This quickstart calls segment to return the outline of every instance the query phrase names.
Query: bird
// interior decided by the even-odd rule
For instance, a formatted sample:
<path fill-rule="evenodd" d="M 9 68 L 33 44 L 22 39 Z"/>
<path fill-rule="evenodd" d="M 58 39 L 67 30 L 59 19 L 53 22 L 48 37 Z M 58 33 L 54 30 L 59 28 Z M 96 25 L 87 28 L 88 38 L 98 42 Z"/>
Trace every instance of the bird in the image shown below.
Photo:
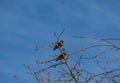
<path fill-rule="evenodd" d="M 58 41 L 60 42 L 55 43 L 55 47 L 52 49 L 55 50 L 58 48 L 62 47 L 64 42 L 63 40 Z"/>
<path fill-rule="evenodd" d="M 64 59 L 67 54 L 68 53 L 61 53 L 56 60 L 56 61 Z"/>

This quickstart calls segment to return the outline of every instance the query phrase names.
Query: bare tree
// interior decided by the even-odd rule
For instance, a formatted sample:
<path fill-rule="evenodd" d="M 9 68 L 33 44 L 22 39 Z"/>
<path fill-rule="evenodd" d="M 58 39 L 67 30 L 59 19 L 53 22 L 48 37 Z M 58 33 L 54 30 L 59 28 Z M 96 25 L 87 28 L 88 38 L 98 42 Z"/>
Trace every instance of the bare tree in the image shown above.
<path fill-rule="evenodd" d="M 116 53 L 120 51 L 120 46 L 115 43 L 120 41 L 120 38 L 101 38 L 97 37 L 81 36 L 72 36 L 81 40 L 89 41 L 93 41 L 96 43 L 90 44 L 90 45 L 80 49 L 76 50 L 72 52 L 68 52 L 67 49 L 68 48 L 64 48 L 65 40 L 60 39 L 60 38 L 63 34 L 65 30 L 65 27 L 62 32 L 58 35 L 57 35 L 55 31 L 54 36 L 55 36 L 57 41 L 47 46 L 36 47 L 35 50 L 38 51 L 45 47 L 48 47 L 55 50 L 51 50 L 58 53 L 56 54 L 52 54 L 55 55 L 51 58 L 45 61 L 42 61 L 42 59 L 34 58 L 35 62 L 39 68 L 36 70 L 30 66 L 28 65 L 24 65 L 25 69 L 26 67 L 28 71 L 27 73 L 31 75 L 34 78 L 35 82 L 36 83 L 106 83 L 120 83 L 120 79 L 119 81 L 120 75 L 120 70 L 119 63 L 120 59 L 118 57 L 119 53 Z M 114 54 L 109 56 L 108 54 L 113 53 L 115 51 L 117 59 L 114 58 Z M 24 83 L 19 78 L 15 76 L 15 77 L 20 83 Z M 51 75 L 56 74 L 56 77 L 55 77 Z M 92 65 L 88 65 L 91 61 Z M 84 66 L 87 67 L 85 70 Z M 91 54 L 88 53 L 89 50 Z M 86 55 L 91 55 L 89 56 L 84 56 Z M 97 50 L 97 49 L 101 49 L 102 50 Z M 91 69 L 92 67 L 92 71 Z"/>

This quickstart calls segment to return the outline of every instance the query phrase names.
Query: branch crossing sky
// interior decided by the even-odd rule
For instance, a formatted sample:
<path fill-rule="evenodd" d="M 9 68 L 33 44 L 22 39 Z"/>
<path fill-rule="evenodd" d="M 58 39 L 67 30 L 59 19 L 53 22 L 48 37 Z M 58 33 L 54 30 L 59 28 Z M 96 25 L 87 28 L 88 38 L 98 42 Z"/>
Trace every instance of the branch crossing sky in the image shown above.
<path fill-rule="evenodd" d="M 23 64 L 32 64 L 34 63 L 33 58 L 35 53 L 34 50 L 35 45 L 47 45 L 51 43 L 52 42 L 56 41 L 53 35 L 54 31 L 60 33 L 64 26 L 66 27 L 65 33 L 62 36 L 66 43 L 73 43 L 74 48 L 75 47 L 80 43 L 75 39 L 71 37 L 74 35 L 84 35 L 91 36 L 106 37 L 104 38 L 111 37 L 109 38 L 115 37 L 119 37 L 120 33 L 120 0 L 0 0 L 0 66 L 0 83 L 17 83 L 13 76 L 16 75 L 20 76 L 21 79 L 25 80 L 26 83 L 30 83 L 28 79 L 29 79 L 29 75 L 24 75 L 26 72 L 24 66 L 23 68 Z M 73 49 L 68 49 L 71 50 Z M 47 54 L 49 53 L 44 53 Z"/>

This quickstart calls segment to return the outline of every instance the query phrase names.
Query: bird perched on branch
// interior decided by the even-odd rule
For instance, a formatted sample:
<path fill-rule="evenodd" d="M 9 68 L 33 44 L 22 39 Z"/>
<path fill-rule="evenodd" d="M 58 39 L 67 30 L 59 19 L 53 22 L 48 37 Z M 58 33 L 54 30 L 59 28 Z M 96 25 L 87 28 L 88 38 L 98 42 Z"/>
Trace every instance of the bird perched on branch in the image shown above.
<path fill-rule="evenodd" d="M 55 46 L 53 50 L 57 50 L 55 49 L 59 48 L 63 46 L 63 42 L 65 41 L 61 40 L 59 42 L 55 43 Z"/>
<path fill-rule="evenodd" d="M 64 59 L 67 54 L 68 53 L 61 53 L 56 60 L 56 61 Z"/>

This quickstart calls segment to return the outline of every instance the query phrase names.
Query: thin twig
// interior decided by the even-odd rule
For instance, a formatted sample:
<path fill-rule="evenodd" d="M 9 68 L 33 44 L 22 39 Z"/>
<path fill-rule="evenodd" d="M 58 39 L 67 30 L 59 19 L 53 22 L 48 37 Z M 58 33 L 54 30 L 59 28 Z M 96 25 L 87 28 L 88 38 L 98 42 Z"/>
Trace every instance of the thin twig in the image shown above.
<path fill-rule="evenodd" d="M 57 43 L 59 40 L 59 39 L 64 32 L 65 30 L 65 28 L 63 28 L 62 32 L 58 35 L 57 35 L 55 31 L 54 33 L 54 35 L 57 39 Z"/>
<path fill-rule="evenodd" d="M 95 75 L 86 80 L 86 82 L 87 82 L 96 77 L 99 76 L 110 73 L 117 71 L 120 71 L 120 69 L 116 69 L 102 73 Z"/>
<path fill-rule="evenodd" d="M 13 77 L 20 83 L 25 83 L 21 80 L 16 76 Z"/>

